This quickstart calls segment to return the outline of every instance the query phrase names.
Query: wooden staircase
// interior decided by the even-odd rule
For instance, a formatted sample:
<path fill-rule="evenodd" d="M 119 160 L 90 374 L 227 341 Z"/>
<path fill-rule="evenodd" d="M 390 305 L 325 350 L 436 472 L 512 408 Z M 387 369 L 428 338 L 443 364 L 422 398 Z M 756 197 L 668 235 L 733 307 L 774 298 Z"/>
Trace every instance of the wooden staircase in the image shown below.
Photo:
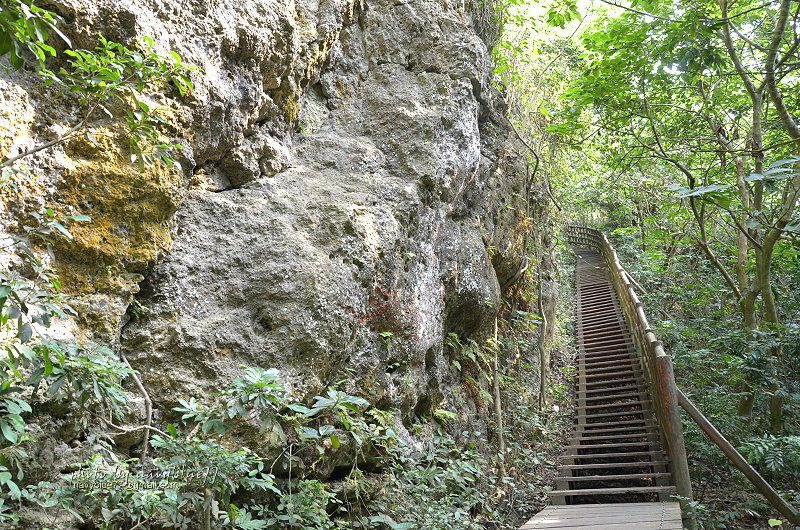
<path fill-rule="evenodd" d="M 621 503 L 667 501 L 675 491 L 666 455 L 662 449 L 659 431 L 647 392 L 640 358 L 636 351 L 603 259 L 595 249 L 577 248 L 576 282 L 577 300 L 576 323 L 578 354 L 578 391 L 577 418 L 571 441 L 559 467 L 561 476 L 557 480 L 557 488 L 549 494 L 553 504 Z"/>
<path fill-rule="evenodd" d="M 636 290 L 641 288 L 622 266 L 612 245 L 602 232 L 588 227 L 570 226 L 565 231 L 566 238 L 574 247 L 578 256 L 576 269 L 577 307 L 576 315 L 579 376 L 577 419 L 572 439 L 561 464 L 555 491 L 549 494 L 553 503 L 523 525 L 522 530 L 546 529 L 621 530 L 630 528 L 667 530 L 696 529 L 696 523 L 691 512 L 692 488 L 679 408 L 683 409 L 689 417 L 781 515 L 800 529 L 800 512 L 777 493 L 676 385 L 671 359 L 651 328 Z M 674 497 L 680 502 L 667 502 Z"/>

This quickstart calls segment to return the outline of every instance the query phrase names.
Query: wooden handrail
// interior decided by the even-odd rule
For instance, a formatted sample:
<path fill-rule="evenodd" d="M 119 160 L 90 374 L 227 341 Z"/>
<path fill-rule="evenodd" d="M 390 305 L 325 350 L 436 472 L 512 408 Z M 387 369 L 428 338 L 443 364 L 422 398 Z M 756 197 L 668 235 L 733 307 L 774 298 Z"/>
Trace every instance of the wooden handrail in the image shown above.
<path fill-rule="evenodd" d="M 722 451 L 733 465 L 742 472 L 758 491 L 767 499 L 770 504 L 794 525 L 800 524 L 800 512 L 784 500 L 748 462 L 735 448 L 715 427 L 690 400 L 686 395 L 678 389 L 678 400 L 680 405 L 703 431 Z"/>
<path fill-rule="evenodd" d="M 731 463 L 744 474 L 758 492 L 762 494 L 771 505 L 794 525 L 800 524 L 800 513 L 780 496 L 680 390 L 675 382 L 671 357 L 667 354 L 651 329 L 641 303 L 633 287 L 634 280 L 620 265 L 616 252 L 604 234 L 597 230 L 585 227 L 569 226 L 566 235 L 569 242 L 595 248 L 604 257 L 620 300 L 624 315 L 632 331 L 635 347 L 640 356 L 649 387 L 656 415 L 662 428 L 678 496 L 684 499 L 681 503 L 684 510 L 692 495 L 684 438 L 682 433 L 679 406 L 683 408 L 713 443 L 721 449 Z M 644 292 L 637 283 L 636 288 Z"/>

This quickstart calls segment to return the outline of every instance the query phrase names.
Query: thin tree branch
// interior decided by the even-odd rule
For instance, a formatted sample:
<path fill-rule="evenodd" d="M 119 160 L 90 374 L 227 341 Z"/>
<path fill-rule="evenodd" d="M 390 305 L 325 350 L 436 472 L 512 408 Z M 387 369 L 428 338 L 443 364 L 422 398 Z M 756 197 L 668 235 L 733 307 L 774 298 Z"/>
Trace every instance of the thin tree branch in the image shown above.
<path fill-rule="evenodd" d="M 124 354 L 120 352 L 120 358 L 132 371 L 131 376 L 145 403 L 145 426 L 148 428 L 146 429 L 142 443 L 142 449 L 140 461 L 141 460 L 143 464 L 147 457 L 150 431 L 152 424 L 152 401 L 147 391 L 137 373 L 135 372 Z"/>

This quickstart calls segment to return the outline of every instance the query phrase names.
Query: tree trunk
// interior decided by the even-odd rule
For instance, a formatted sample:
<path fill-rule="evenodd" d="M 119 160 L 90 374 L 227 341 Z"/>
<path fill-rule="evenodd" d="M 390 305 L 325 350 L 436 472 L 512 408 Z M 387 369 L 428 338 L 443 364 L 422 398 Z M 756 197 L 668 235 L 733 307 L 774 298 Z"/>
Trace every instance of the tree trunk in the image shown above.
<path fill-rule="evenodd" d="M 493 382 L 493 393 L 498 444 L 499 461 L 498 482 L 501 483 L 506 473 L 505 456 L 506 458 L 506 449 L 504 435 L 504 427 L 500 389 L 499 380 L 499 345 L 497 341 L 498 333 L 498 324 L 496 317 L 494 329 L 494 346 L 495 354 L 494 359 Z"/>

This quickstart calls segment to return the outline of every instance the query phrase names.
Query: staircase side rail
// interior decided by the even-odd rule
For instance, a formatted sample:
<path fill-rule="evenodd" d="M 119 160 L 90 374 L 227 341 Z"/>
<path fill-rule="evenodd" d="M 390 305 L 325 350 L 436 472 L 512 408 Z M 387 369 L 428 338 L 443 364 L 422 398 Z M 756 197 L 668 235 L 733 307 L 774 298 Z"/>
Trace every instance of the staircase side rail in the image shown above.
<path fill-rule="evenodd" d="M 733 465 L 743 473 L 756 489 L 760 493 L 764 496 L 773 507 L 794 525 L 800 525 L 800 512 L 779 495 L 716 428 L 702 413 L 686 395 L 678 389 L 677 393 L 680 406 L 685 410 L 696 424 L 701 428 L 708 438 L 718 446 Z"/>

